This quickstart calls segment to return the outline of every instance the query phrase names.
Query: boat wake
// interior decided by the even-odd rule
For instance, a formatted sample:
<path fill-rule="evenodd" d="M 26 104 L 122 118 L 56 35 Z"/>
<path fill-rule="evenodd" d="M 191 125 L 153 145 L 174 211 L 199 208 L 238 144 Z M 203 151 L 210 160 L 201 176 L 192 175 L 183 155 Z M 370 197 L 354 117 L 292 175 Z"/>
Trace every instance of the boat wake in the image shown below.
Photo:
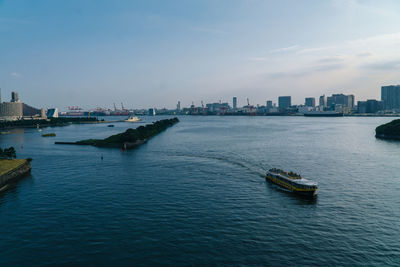
<path fill-rule="evenodd" d="M 179 153 L 169 153 L 167 154 L 171 156 L 184 157 L 194 158 L 205 159 L 214 160 L 230 164 L 231 165 L 238 166 L 248 170 L 249 171 L 254 174 L 263 178 L 265 177 L 265 170 L 268 169 L 263 166 L 263 164 L 245 159 L 243 158 L 239 158 L 235 155 L 218 156 L 214 156 L 209 154 Z"/>

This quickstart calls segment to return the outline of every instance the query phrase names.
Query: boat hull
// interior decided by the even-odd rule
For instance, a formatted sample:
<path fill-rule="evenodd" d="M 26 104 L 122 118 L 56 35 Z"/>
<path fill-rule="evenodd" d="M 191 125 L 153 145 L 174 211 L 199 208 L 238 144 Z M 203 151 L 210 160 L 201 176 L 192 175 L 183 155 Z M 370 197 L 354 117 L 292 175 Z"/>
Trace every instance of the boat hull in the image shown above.
<path fill-rule="evenodd" d="M 335 113 L 321 112 L 317 112 L 315 113 L 305 113 L 304 116 L 307 117 L 342 117 L 344 116 L 343 113 Z"/>
<path fill-rule="evenodd" d="M 268 174 L 265 176 L 266 180 L 283 188 L 297 194 L 309 197 L 313 197 L 317 196 L 318 192 L 318 189 L 304 189 L 298 188 L 285 182 L 268 175 Z"/>

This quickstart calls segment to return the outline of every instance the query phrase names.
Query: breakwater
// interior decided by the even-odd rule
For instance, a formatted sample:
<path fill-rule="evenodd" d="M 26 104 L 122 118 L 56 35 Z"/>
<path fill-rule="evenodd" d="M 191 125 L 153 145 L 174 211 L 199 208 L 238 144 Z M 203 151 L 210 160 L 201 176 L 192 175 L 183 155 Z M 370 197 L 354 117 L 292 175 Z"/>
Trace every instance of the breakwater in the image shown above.
<path fill-rule="evenodd" d="M 83 145 L 90 145 L 100 147 L 109 147 L 125 149 L 133 149 L 146 142 L 152 137 L 162 132 L 180 121 L 177 117 L 170 119 L 166 119 L 154 122 L 154 123 L 143 126 L 139 126 L 138 128 L 134 129 L 131 128 L 122 133 L 116 134 L 104 139 L 91 139 L 83 140 L 75 142 L 55 142 L 55 144 Z"/>
<path fill-rule="evenodd" d="M 0 192 L 7 185 L 30 173 L 31 168 L 30 161 L 31 160 L 21 159 L 3 159 L 1 160 L 0 161 Z"/>
<path fill-rule="evenodd" d="M 397 119 L 385 124 L 378 126 L 375 130 L 376 134 L 375 137 L 380 139 L 395 140 L 400 140 L 400 119 Z"/>

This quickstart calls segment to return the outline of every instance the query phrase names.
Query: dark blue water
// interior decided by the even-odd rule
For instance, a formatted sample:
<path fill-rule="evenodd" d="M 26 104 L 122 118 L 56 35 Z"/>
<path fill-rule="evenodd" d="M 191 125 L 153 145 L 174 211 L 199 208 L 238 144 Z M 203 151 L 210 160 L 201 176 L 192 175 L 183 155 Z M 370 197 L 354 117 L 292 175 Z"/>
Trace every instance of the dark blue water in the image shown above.
<path fill-rule="evenodd" d="M 164 132 L 136 150 L 126 151 L 78 146 L 54 145 L 54 141 L 73 141 L 88 138 L 102 138 L 122 131 L 135 124 L 115 123 L 114 129 L 102 125 L 76 125 L 45 129 L 40 133 L 35 129 L 13 130 L 11 135 L 0 135 L 1 146 L 16 146 L 19 157 L 32 157 L 32 175 L 0 195 L 0 265 L 130 265 L 134 264 L 159 265 L 322 265 L 400 266 L 400 143 L 374 139 L 375 127 L 392 119 L 384 118 L 225 117 L 210 117 L 182 117 L 180 123 Z M 320 184 L 319 197 L 314 201 L 295 196 L 268 184 L 262 176 L 264 169 L 275 167 L 298 172 Z M 56 138 L 42 138 L 41 133 L 56 132 Z M 146 121 L 161 119 L 148 117 Z"/>

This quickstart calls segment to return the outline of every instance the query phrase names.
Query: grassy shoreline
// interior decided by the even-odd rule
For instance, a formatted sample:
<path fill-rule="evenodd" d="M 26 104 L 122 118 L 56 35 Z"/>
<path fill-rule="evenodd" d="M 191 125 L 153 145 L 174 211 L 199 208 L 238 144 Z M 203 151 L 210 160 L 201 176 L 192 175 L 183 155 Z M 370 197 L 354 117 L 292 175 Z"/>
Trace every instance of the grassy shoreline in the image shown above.
<path fill-rule="evenodd" d="M 12 171 L 26 163 L 26 160 L 24 159 L 0 159 L 0 176 L 1 176 L 10 172 L 11 171 Z"/>

